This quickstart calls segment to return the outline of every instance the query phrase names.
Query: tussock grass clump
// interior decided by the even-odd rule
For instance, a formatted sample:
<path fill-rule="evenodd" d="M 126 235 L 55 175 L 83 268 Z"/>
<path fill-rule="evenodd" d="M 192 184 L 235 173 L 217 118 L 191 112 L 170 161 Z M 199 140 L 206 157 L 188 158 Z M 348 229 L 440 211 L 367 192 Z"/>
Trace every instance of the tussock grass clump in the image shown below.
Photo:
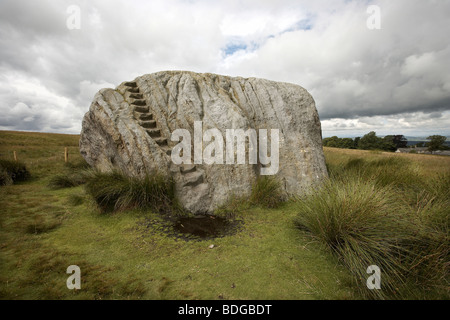
<path fill-rule="evenodd" d="M 173 181 L 159 174 L 147 175 L 143 178 L 137 177 L 129 177 L 118 171 L 105 173 L 97 171 L 91 171 L 87 176 L 86 190 L 88 194 L 92 196 L 102 212 L 119 211 L 129 209 L 150 209 L 157 212 L 165 212 L 179 209 L 174 190 L 174 185 Z"/>
<path fill-rule="evenodd" d="M 215 216 L 223 217 L 227 219 L 235 219 L 238 214 L 250 208 L 251 204 L 249 203 L 248 198 L 240 195 L 233 194 L 228 197 L 227 201 L 214 211 Z"/>
<path fill-rule="evenodd" d="M 414 275 L 413 280 L 415 285 L 427 288 L 435 288 L 450 294 L 450 183 L 450 174 L 448 173 L 443 175 L 428 179 L 426 183 L 426 187 L 409 199 L 408 207 L 406 207 L 407 212 L 415 219 L 415 227 L 418 233 L 410 245 L 411 250 L 417 253 L 409 262 L 410 268 L 410 272 Z"/>
<path fill-rule="evenodd" d="M 299 200 L 299 214 L 296 219 L 296 224 L 302 229 L 312 234 L 315 238 L 324 243 L 336 254 L 340 257 L 344 265 L 350 269 L 358 281 L 367 279 L 366 269 L 372 265 L 377 265 L 384 271 L 383 276 L 384 292 L 373 291 L 377 294 L 388 291 L 393 292 L 399 283 L 404 282 L 403 275 L 406 269 L 401 263 L 402 258 L 407 255 L 407 251 L 401 244 L 410 241 L 412 235 L 409 226 L 410 220 L 399 210 L 397 198 L 391 187 L 379 187 L 372 181 L 364 181 L 357 179 L 344 179 L 334 182 L 328 181 L 324 186 L 311 196 Z M 358 287 L 365 287 L 365 283 L 358 283 Z"/>
<path fill-rule="evenodd" d="M 433 178 L 426 181 L 426 187 L 425 189 L 429 191 L 435 198 L 449 201 L 450 199 L 450 172 L 448 172 L 448 173 L 440 175 L 437 176 Z"/>
<path fill-rule="evenodd" d="M 48 186 L 53 189 L 69 188 L 72 187 L 78 186 L 85 183 L 86 181 L 85 174 L 81 172 L 74 172 L 76 173 L 68 174 L 59 174 L 52 177 L 49 182 Z"/>
<path fill-rule="evenodd" d="M 237 214 L 250 208 L 253 206 L 259 206 L 263 208 L 273 209 L 277 208 L 287 200 L 287 196 L 282 189 L 279 181 L 274 176 L 261 176 L 253 183 L 251 192 L 249 196 L 239 195 L 234 193 L 229 196 L 227 201 L 215 211 L 215 215 L 226 217 L 228 219 L 233 219 Z"/>
<path fill-rule="evenodd" d="M 5 185 L 17 182 L 25 181 L 31 177 L 31 175 L 24 163 L 9 160 L 5 160 L 1 159 L 0 162 L 0 185 Z"/>
<path fill-rule="evenodd" d="M 13 181 L 11 177 L 6 170 L 2 167 L 0 167 L 0 186 L 6 185 L 10 185 L 13 184 Z"/>
<path fill-rule="evenodd" d="M 81 160 L 71 161 L 70 161 L 64 164 L 65 167 L 69 169 L 76 170 L 85 170 L 90 168 L 89 164 L 83 159 L 79 159 Z"/>
<path fill-rule="evenodd" d="M 90 168 L 86 161 L 84 159 L 73 162 L 68 162 L 64 164 L 65 169 L 63 170 L 65 173 L 58 174 L 53 176 L 48 183 L 48 187 L 52 189 L 58 189 L 75 187 L 86 183 L 86 176 L 88 173 Z"/>
<path fill-rule="evenodd" d="M 445 172 L 439 175 L 427 176 L 423 174 L 418 166 L 407 159 L 389 157 L 365 159 L 358 157 L 347 159 L 329 166 L 330 179 L 310 196 L 298 199 L 299 213 L 296 219 L 297 226 L 328 246 L 342 261 L 353 274 L 360 292 L 368 297 L 385 298 L 422 298 L 425 291 L 440 297 L 448 295 L 450 262 L 450 238 L 449 233 L 450 203 L 450 174 Z M 365 282 L 368 277 L 366 270 L 369 265 L 378 265 L 382 272 L 382 290 L 367 290 Z"/>
<path fill-rule="evenodd" d="M 249 204 L 257 206 L 261 206 L 265 208 L 277 208 L 287 199 L 281 188 L 280 182 L 276 178 L 272 176 L 260 176 L 253 185 L 251 193 L 249 200 Z"/>

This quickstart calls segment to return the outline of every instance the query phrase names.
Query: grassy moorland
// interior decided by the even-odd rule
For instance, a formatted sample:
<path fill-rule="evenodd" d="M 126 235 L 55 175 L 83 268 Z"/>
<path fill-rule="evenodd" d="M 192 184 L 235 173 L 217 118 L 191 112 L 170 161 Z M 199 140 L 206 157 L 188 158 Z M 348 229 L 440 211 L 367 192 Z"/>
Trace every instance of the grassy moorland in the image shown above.
<path fill-rule="evenodd" d="M 257 205 L 264 192 L 255 188 L 260 195 L 243 206 L 233 207 L 233 216 L 241 222 L 237 231 L 220 238 L 204 240 L 186 240 L 176 236 L 160 213 L 137 206 L 105 213 L 96 203 L 91 190 L 98 191 L 98 187 L 89 188 L 93 173 L 85 175 L 86 165 L 78 152 L 78 136 L 0 131 L 0 159 L 13 160 L 13 150 L 30 173 L 29 179 L 0 187 L 0 299 L 349 299 L 372 298 L 445 298 L 448 293 L 448 176 L 450 172 L 450 158 L 424 155 L 392 154 L 326 148 L 325 152 L 331 181 L 311 196 L 293 199 L 278 206 Z M 381 264 L 382 270 L 390 270 L 382 280 L 383 294 L 375 294 L 367 289 L 362 268 L 368 263 Z M 78 265 L 81 270 L 81 290 L 69 290 L 66 286 L 68 265 Z M 69 163 L 64 163 L 64 147 L 69 147 Z M 388 248 L 385 256 L 380 253 L 380 249 Z M 394 224 L 399 221 L 403 222 L 399 228 Z M 379 247 L 374 244 L 384 239 Z"/>
<path fill-rule="evenodd" d="M 368 291 L 357 285 L 358 291 L 367 298 L 429 299 L 448 298 L 450 291 L 449 275 L 450 263 L 450 158 L 445 157 L 334 149 L 325 149 L 330 179 L 318 190 L 309 196 L 297 200 L 299 210 L 296 223 L 300 229 L 327 246 L 353 276 L 357 284 L 367 278 L 367 267 L 374 265 L 382 269 L 382 290 Z"/>

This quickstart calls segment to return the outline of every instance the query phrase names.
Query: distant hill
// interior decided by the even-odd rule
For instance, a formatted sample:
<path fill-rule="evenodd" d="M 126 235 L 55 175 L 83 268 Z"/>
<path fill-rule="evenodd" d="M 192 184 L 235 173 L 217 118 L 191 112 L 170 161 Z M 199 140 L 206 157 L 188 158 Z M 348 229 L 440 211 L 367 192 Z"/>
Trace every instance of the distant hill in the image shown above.
<path fill-rule="evenodd" d="M 424 142 L 428 142 L 430 141 L 425 138 L 427 137 L 413 137 L 407 136 L 406 138 L 408 141 L 407 145 L 409 146 L 419 144 L 417 143 Z M 450 146 L 450 137 L 447 137 L 447 141 L 443 144 L 445 145 Z"/>
<path fill-rule="evenodd" d="M 409 136 L 405 136 L 405 138 L 409 141 L 426 142 L 427 140 L 428 142 L 427 137 L 417 137 Z M 450 140 L 450 136 L 447 136 L 447 142 L 449 142 Z"/>

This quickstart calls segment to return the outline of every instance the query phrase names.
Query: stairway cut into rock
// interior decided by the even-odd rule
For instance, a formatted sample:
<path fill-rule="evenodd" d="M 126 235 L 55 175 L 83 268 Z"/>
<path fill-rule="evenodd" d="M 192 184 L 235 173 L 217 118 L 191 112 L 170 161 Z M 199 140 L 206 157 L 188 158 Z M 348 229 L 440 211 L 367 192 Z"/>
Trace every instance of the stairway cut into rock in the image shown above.
<path fill-rule="evenodd" d="M 192 186 L 194 187 L 203 183 L 204 181 L 204 171 L 200 169 L 198 169 L 197 165 L 194 164 L 188 165 L 185 164 L 181 166 L 180 171 L 183 177 L 185 186 Z"/>
<path fill-rule="evenodd" d="M 140 91 L 139 87 L 135 81 L 124 83 L 125 88 L 125 93 L 128 97 L 128 103 L 132 106 L 139 124 L 147 133 L 160 147 L 167 155 L 171 156 L 171 150 L 168 144 L 168 140 L 162 136 L 161 129 L 158 125 L 144 96 Z M 183 186 L 192 190 L 194 196 L 201 196 L 208 188 L 208 183 L 205 182 L 205 172 L 195 164 L 188 165 L 184 164 L 178 169 L 183 179 Z"/>
<path fill-rule="evenodd" d="M 129 103 L 133 108 L 137 117 L 138 122 L 140 126 L 144 128 L 147 133 L 161 148 L 167 155 L 171 156 L 171 149 L 169 148 L 167 138 L 162 137 L 161 130 L 158 126 L 157 121 L 153 117 L 153 113 L 151 113 L 150 108 L 146 100 L 140 90 L 136 82 L 132 81 L 133 82 L 125 82 L 124 85 L 126 87 L 126 91 L 129 95 Z"/>

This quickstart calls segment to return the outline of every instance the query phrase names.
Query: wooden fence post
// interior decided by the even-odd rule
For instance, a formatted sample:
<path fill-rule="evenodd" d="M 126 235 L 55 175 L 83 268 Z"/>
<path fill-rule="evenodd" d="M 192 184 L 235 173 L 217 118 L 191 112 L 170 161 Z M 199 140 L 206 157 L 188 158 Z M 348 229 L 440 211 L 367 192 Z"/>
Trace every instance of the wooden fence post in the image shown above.
<path fill-rule="evenodd" d="M 15 163 L 16 162 L 18 161 L 17 156 L 17 155 L 16 151 L 13 151 L 14 159 Z"/>
<path fill-rule="evenodd" d="M 68 149 L 66 146 L 65 148 L 64 154 L 65 158 L 65 163 L 69 162 L 68 161 Z"/>

